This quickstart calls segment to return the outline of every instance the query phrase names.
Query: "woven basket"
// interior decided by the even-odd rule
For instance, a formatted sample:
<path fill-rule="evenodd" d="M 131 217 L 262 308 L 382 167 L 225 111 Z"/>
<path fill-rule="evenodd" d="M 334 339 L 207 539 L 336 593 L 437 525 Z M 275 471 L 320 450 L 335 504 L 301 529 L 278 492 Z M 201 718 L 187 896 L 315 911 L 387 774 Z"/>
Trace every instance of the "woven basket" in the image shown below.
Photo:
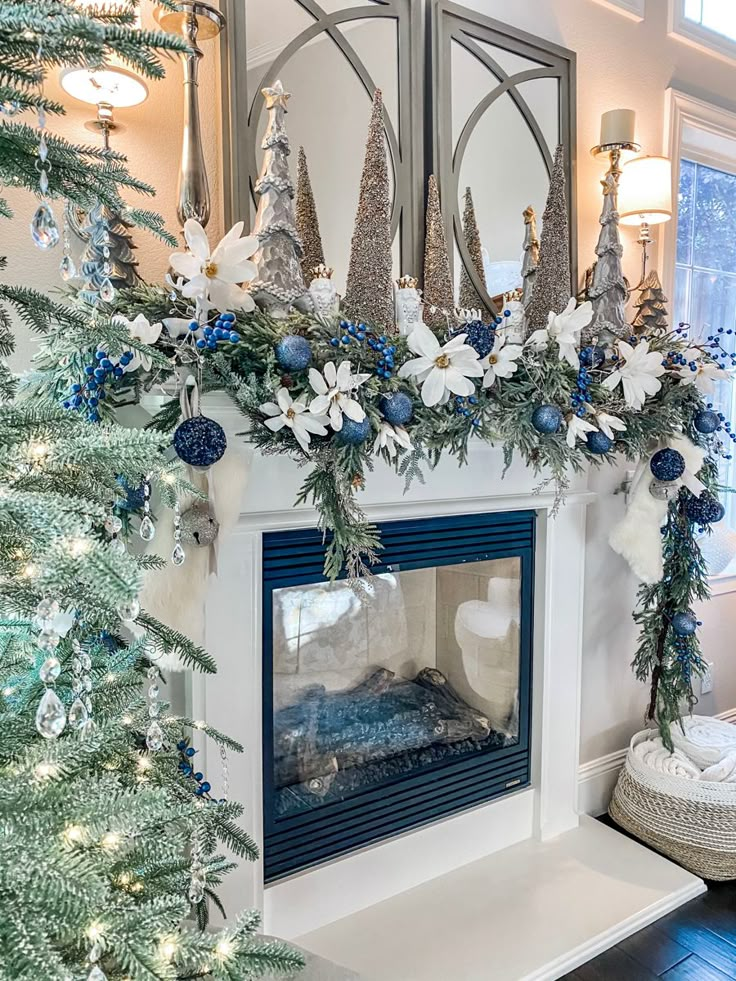
<path fill-rule="evenodd" d="M 609 809 L 610 816 L 622 828 L 695 874 L 711 880 L 728 880 L 736 878 L 736 785 L 716 782 L 692 780 L 658 772 L 645 765 L 632 751 L 638 743 L 652 737 L 651 729 L 637 734 L 632 738 L 626 761 L 615 788 Z"/>

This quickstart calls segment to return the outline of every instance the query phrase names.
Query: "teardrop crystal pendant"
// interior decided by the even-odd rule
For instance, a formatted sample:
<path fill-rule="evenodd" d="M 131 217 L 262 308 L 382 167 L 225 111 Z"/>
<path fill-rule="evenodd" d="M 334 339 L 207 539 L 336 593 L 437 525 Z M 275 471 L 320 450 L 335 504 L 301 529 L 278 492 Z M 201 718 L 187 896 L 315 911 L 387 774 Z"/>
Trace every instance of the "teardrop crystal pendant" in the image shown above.
<path fill-rule="evenodd" d="M 153 752 L 159 752 L 163 747 L 164 736 L 160 726 L 155 720 L 149 727 L 146 734 L 146 745 L 149 750 Z"/>
<path fill-rule="evenodd" d="M 176 566 L 181 566 L 184 562 L 186 557 L 185 552 L 180 543 L 177 542 L 171 554 L 171 561 Z"/>
<path fill-rule="evenodd" d="M 110 278 L 105 278 L 99 289 L 100 298 L 105 302 L 111 302 L 115 296 L 115 290 Z"/>
<path fill-rule="evenodd" d="M 74 701 L 71 706 L 69 711 L 68 720 L 69 724 L 78 728 L 88 721 L 88 712 L 82 700 L 78 697 Z"/>
<path fill-rule="evenodd" d="M 70 255 L 65 255 L 60 262 L 59 271 L 61 277 L 63 281 L 67 282 L 76 277 L 77 273 L 76 267 Z"/>
<path fill-rule="evenodd" d="M 101 969 L 96 965 L 94 965 L 88 974 L 87 981 L 107 981 L 107 977 Z"/>
<path fill-rule="evenodd" d="M 66 713 L 63 705 L 53 689 L 48 688 L 42 697 L 37 710 L 35 722 L 37 730 L 44 738 L 51 739 L 57 738 L 65 728 L 66 722 Z"/>
<path fill-rule="evenodd" d="M 54 656 L 45 659 L 39 670 L 39 676 L 41 681 L 45 684 L 53 684 L 59 677 L 61 670 L 61 666 L 59 660 Z"/>
<path fill-rule="evenodd" d="M 144 541 L 149 542 L 153 540 L 156 532 L 154 523 L 150 517 L 147 514 L 142 520 L 140 525 L 139 532 L 140 536 Z"/>
<path fill-rule="evenodd" d="M 31 232 L 33 240 L 38 247 L 44 249 L 48 249 L 57 245 L 60 237 L 58 227 L 52 211 L 50 207 L 46 202 L 42 202 L 37 209 L 31 221 Z"/>

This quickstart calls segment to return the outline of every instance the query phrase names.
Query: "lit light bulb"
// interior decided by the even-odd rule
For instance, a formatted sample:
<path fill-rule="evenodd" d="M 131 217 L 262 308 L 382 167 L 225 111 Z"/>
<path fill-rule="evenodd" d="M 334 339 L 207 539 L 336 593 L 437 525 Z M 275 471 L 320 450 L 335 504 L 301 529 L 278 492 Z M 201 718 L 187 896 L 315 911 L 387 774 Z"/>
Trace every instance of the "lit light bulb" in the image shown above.
<path fill-rule="evenodd" d="M 34 563 L 30 562 L 25 565 L 25 567 L 21 570 L 21 574 L 24 578 L 31 579 L 35 578 L 39 572 L 38 567 Z"/>
<path fill-rule="evenodd" d="M 152 766 L 150 759 L 146 756 L 140 756 L 138 760 L 137 767 L 140 772 L 146 772 L 150 770 Z"/>
<path fill-rule="evenodd" d="M 13 694 L 15 689 L 11 686 L 8 686 L 4 688 L 2 693 L 5 697 L 9 697 Z"/>
<path fill-rule="evenodd" d="M 127 726 L 131 724 L 133 720 L 131 716 L 126 714 L 121 717 L 121 720 L 122 724 Z"/>
<path fill-rule="evenodd" d="M 94 942 L 101 938 L 105 929 L 103 925 L 97 922 L 94 922 L 88 927 L 86 932 L 89 939 Z"/>
<path fill-rule="evenodd" d="M 40 762 L 35 768 L 34 773 L 37 778 L 42 779 L 49 779 L 58 775 L 58 768 L 54 764 L 47 762 Z"/>
<path fill-rule="evenodd" d="M 229 958 L 233 952 L 233 944 L 230 940 L 222 939 L 216 945 L 216 954 L 223 959 Z"/>
<path fill-rule="evenodd" d="M 39 441 L 33 441 L 29 443 L 27 452 L 28 458 L 31 462 L 38 463 L 42 461 L 49 454 L 50 450 L 49 444 Z"/>
<path fill-rule="evenodd" d="M 122 839 L 120 835 L 114 832 L 106 833 L 101 840 L 102 847 L 108 850 L 113 850 L 119 847 L 122 841 Z"/>
<path fill-rule="evenodd" d="M 65 544 L 71 556 L 76 558 L 80 557 L 90 551 L 91 547 L 91 542 L 85 538 L 78 537 L 76 538 L 68 539 Z"/>
<path fill-rule="evenodd" d="M 206 728 L 206 722 L 202 720 L 198 720 L 193 723 L 193 727 L 199 730 Z"/>
<path fill-rule="evenodd" d="M 142 892 L 144 887 L 142 881 L 135 881 L 130 887 L 130 891 L 134 893 L 138 893 Z"/>
<path fill-rule="evenodd" d="M 177 944 L 174 938 L 168 938 L 161 942 L 161 955 L 165 960 L 170 961 L 176 953 L 177 949 Z"/>
<path fill-rule="evenodd" d="M 118 883 L 122 886 L 128 886 L 132 881 L 132 876 L 130 872 L 122 872 L 118 878 Z"/>
<path fill-rule="evenodd" d="M 63 831 L 63 836 L 67 843 L 71 845 L 80 843 L 84 840 L 85 832 L 81 826 L 77 825 L 70 825 Z"/>

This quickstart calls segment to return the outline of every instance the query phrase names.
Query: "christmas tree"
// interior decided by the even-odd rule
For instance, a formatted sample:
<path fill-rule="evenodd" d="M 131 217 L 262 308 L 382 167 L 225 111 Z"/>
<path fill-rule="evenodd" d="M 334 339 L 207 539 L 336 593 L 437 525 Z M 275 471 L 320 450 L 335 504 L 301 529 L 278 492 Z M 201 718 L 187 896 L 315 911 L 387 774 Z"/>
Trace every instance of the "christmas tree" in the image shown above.
<path fill-rule="evenodd" d="M 269 116 L 267 128 L 262 145 L 265 152 L 260 176 L 255 186 L 259 202 L 252 234 L 259 238 L 260 246 L 253 258 L 258 270 L 257 278 L 249 285 L 259 303 L 274 314 L 285 315 L 289 308 L 304 297 L 305 286 L 300 263 L 302 247 L 296 228 L 294 210 L 294 188 L 290 176 L 288 159 L 290 148 L 284 120 L 290 95 L 285 91 L 281 82 L 277 81 L 274 86 L 262 90 Z"/>
<path fill-rule="evenodd" d="M 253 841 L 235 824 L 243 809 L 232 801 L 216 802 L 204 774 L 195 774 L 186 720 L 170 716 L 160 698 L 160 659 L 165 655 L 210 672 L 215 668 L 209 656 L 176 631 L 140 610 L 137 598 L 145 571 L 156 568 L 157 560 L 121 548 L 121 504 L 146 476 L 168 507 L 186 486 L 175 464 L 166 462 L 170 435 L 89 423 L 78 414 L 38 402 L 11 403 L 12 379 L 4 367 L 0 391 L 0 671 L 2 816 L 0 900 L 4 910 L 0 958 L 0 978 L 9 981 L 172 981 L 183 977 L 243 978 L 296 969 L 301 960 L 280 942 L 259 943 L 254 936 L 256 916 L 242 915 L 225 932 L 205 933 L 208 898 L 232 863 L 218 852 L 222 845 L 241 857 L 254 857 Z M 8 104 L 61 112 L 40 93 L 46 72 L 71 63 L 99 64 L 115 52 L 151 78 L 163 73 L 155 50 L 184 47 L 168 35 L 138 31 L 129 4 L 92 18 L 74 2 L 40 0 L 34 4 L 7 2 L 0 7 L 0 52 Z M 49 200 L 63 192 L 79 207 L 92 207 L 91 196 L 122 210 L 119 187 L 136 185 L 120 162 L 48 137 Z M 36 329 L 90 330 L 85 314 L 32 291 L 1 285 L 0 298 Z M 35 159 L 38 132 L 14 117 L 0 123 L 0 172 L 4 183 L 36 187 L 26 165 Z M 95 338 L 114 358 L 122 353 L 119 328 L 99 317 Z M 7 308 L 0 319 L 0 351 L 7 356 L 12 346 Z M 235 744 L 197 722 L 197 739 L 209 736 L 234 750 Z M 160 230 L 159 218 L 140 216 L 144 224 Z M 76 361 L 69 365 L 70 381 L 83 371 Z M 183 924 L 191 912 L 200 923 Z"/>
<path fill-rule="evenodd" d="M 603 206 L 600 218 L 601 229 L 595 252 L 598 257 L 588 295 L 593 304 L 594 318 L 587 332 L 587 336 L 597 335 L 599 342 L 603 344 L 609 343 L 616 338 L 623 338 L 629 334 L 625 316 L 625 308 L 628 292 L 622 271 L 621 258 L 623 251 L 619 236 L 617 203 L 619 170 L 617 157 L 602 182 L 603 190 Z"/>
<path fill-rule="evenodd" d="M 120 215 L 104 205 L 97 205 L 89 214 L 82 235 L 87 244 L 81 259 L 81 272 L 90 289 L 98 292 L 105 280 L 109 280 L 114 289 L 136 285 L 141 280 L 137 271 L 138 263 L 133 252 L 135 248 L 130 231 L 132 225 Z"/>
<path fill-rule="evenodd" d="M 525 231 L 523 247 L 524 254 L 522 263 L 521 274 L 523 282 L 522 301 L 525 308 L 530 304 L 539 263 L 539 242 L 536 223 L 536 214 L 534 209 L 530 204 L 523 212 Z"/>
<path fill-rule="evenodd" d="M 394 301 L 392 267 L 391 207 L 384 128 L 384 107 L 380 90 L 375 90 L 360 188 L 359 201 L 354 228 L 344 304 L 347 315 L 356 320 L 364 320 L 383 330 L 394 330 Z"/>
<path fill-rule="evenodd" d="M 463 235 L 468 252 L 471 258 L 474 270 L 485 288 L 486 283 L 481 240 L 475 212 L 471 189 L 467 187 L 465 193 L 464 210 L 462 218 Z M 481 309 L 481 319 L 486 323 L 491 322 L 492 316 L 475 287 L 468 271 L 463 264 L 461 274 L 459 296 L 459 307 L 467 309 Z"/>
<path fill-rule="evenodd" d="M 653 269 L 639 285 L 639 295 L 635 306 L 637 313 L 632 325 L 636 334 L 661 335 L 666 334 L 668 329 L 668 317 L 667 310 L 665 305 L 668 301 L 663 291 L 657 272 Z"/>
<path fill-rule="evenodd" d="M 544 213 L 538 263 L 532 296 L 526 311 L 529 331 L 547 327 L 549 312 L 559 313 L 564 310 L 571 297 L 571 271 L 569 249 L 568 215 L 565 189 L 564 150 L 560 145 L 556 151 L 548 195 Z"/>
<path fill-rule="evenodd" d="M 443 217 L 441 212 L 438 185 L 434 175 L 430 175 L 428 185 L 428 193 L 426 217 L 423 294 L 424 296 L 424 319 L 427 324 L 438 327 L 447 326 L 448 320 L 454 317 L 454 293 Z"/>
<path fill-rule="evenodd" d="M 325 265 L 325 257 L 320 232 L 319 222 L 304 148 L 300 146 L 298 154 L 296 204 L 296 228 L 302 243 L 303 253 L 300 261 L 305 284 L 309 284 L 314 277 L 314 269 L 318 266 Z"/>

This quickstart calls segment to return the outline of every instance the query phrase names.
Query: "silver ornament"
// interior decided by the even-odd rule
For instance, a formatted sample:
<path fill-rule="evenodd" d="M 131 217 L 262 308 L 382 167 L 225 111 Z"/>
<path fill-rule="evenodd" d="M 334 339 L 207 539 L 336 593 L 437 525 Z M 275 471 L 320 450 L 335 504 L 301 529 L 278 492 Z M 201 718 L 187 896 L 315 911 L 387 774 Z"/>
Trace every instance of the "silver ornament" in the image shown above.
<path fill-rule="evenodd" d="M 194 504 L 181 515 L 181 539 L 184 544 L 206 547 L 214 543 L 217 537 L 219 529 L 219 524 L 205 504 Z"/>
<path fill-rule="evenodd" d="M 677 493 L 679 488 L 679 483 L 675 481 L 668 482 L 655 479 L 651 481 L 649 488 L 650 493 L 656 500 L 663 501 L 669 501 L 673 500 Z"/>

